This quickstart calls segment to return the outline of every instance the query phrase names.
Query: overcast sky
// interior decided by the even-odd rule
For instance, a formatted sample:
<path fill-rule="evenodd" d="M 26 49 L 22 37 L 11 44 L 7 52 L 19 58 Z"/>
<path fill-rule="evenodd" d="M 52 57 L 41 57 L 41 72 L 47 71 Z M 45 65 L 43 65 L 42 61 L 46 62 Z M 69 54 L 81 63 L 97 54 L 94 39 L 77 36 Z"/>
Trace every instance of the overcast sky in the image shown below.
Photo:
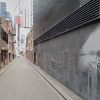
<path fill-rule="evenodd" d="M 14 11 L 14 10 L 16 7 L 19 1 L 20 0 L 0 0 L 0 1 L 5 2 L 6 2 L 7 7 L 7 11 L 11 13 L 11 16 L 12 14 Z M 29 4 L 29 0 L 21 0 L 20 6 L 23 10 L 28 8 Z M 16 14 L 18 14 L 19 8 L 20 7 L 18 7 L 15 13 Z M 24 6 L 23 7 L 23 5 L 24 5 Z"/>

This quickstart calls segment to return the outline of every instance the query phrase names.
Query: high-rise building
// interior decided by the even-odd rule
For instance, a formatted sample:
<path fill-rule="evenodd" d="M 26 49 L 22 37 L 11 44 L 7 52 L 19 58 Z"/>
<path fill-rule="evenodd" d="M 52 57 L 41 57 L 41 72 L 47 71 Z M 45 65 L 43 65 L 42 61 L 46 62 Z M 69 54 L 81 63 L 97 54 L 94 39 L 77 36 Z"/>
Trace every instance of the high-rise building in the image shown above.
<path fill-rule="evenodd" d="M 29 10 L 29 26 L 30 28 L 33 24 L 33 0 L 30 0 L 29 7 L 30 7 Z"/>
<path fill-rule="evenodd" d="M 34 36 L 34 60 L 35 64 L 39 66 L 49 74 L 55 78 L 70 89 L 82 97 L 86 100 L 100 100 L 100 0 L 34 0 L 33 3 L 34 7 L 33 9 L 34 13 L 33 16 L 34 28 L 33 32 Z"/>
<path fill-rule="evenodd" d="M 6 3 L 4 2 L 0 2 L 0 11 L 6 11 Z"/>
<path fill-rule="evenodd" d="M 21 9 L 20 13 L 21 21 L 21 28 L 25 27 L 24 26 L 24 22 L 23 15 L 23 11 Z"/>
<path fill-rule="evenodd" d="M 6 9 L 6 3 L 4 2 L 0 2 L 0 16 L 5 16 L 6 18 L 10 18 L 10 12 L 7 12 Z"/>
<path fill-rule="evenodd" d="M 6 16 L 6 11 L 0 11 L 0 17 L 3 16 L 7 17 Z"/>
<path fill-rule="evenodd" d="M 17 56 L 20 52 L 20 34 L 21 22 L 21 17 L 17 15 L 16 17 L 15 15 L 15 27 L 16 39 L 16 43 L 15 48 Z"/>
<path fill-rule="evenodd" d="M 11 16 L 10 17 L 10 12 L 6 12 L 6 18 L 10 18 Z"/>

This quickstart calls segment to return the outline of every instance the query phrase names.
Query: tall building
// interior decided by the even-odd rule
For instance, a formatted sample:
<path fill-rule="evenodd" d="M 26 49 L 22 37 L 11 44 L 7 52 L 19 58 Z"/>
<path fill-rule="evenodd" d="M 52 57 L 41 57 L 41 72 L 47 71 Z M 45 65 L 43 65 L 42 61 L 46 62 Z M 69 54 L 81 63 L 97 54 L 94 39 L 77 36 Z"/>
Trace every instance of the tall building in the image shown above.
<path fill-rule="evenodd" d="M 33 3 L 33 10 L 34 14 L 33 16 L 34 28 L 33 32 L 34 36 L 34 60 L 35 64 L 39 66 L 49 74 L 55 78 L 67 87 L 83 98 L 89 100 L 100 100 L 100 0 L 34 0 Z"/>
<path fill-rule="evenodd" d="M 19 55 L 20 51 L 20 34 L 21 22 L 21 17 L 17 15 L 16 17 L 15 15 L 15 27 L 16 39 L 16 46 L 15 44 L 16 55 Z"/>
<path fill-rule="evenodd" d="M 33 24 L 33 0 L 30 0 L 29 7 L 30 7 L 29 10 L 29 26 L 30 28 Z"/>
<path fill-rule="evenodd" d="M 0 18 L 2 16 L 6 16 L 6 11 L 0 11 Z"/>
<path fill-rule="evenodd" d="M 21 28 L 25 27 L 24 26 L 24 24 L 23 21 L 24 23 L 23 16 L 23 10 L 20 10 L 20 14 L 21 20 Z"/>
<path fill-rule="evenodd" d="M 11 12 L 6 12 L 6 18 L 11 18 L 10 13 Z"/>
<path fill-rule="evenodd" d="M 4 2 L 0 2 L 0 11 L 6 11 L 6 3 Z"/>
<path fill-rule="evenodd" d="M 26 50 L 26 40 L 27 34 L 28 34 L 30 29 L 28 28 L 20 28 L 20 54 L 24 55 Z"/>
<path fill-rule="evenodd" d="M 4 2 L 0 2 L 0 16 L 5 16 L 6 18 L 10 18 L 11 16 L 10 17 L 10 12 L 7 12 L 6 9 L 6 3 Z"/>

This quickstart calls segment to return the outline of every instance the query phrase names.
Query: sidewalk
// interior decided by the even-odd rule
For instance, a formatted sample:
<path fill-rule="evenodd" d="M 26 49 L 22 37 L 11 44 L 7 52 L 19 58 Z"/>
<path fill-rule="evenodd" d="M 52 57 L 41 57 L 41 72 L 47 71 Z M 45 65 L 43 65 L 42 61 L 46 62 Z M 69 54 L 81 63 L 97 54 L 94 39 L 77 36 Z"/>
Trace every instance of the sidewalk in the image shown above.
<path fill-rule="evenodd" d="M 64 99 L 65 100 L 84 100 L 82 99 L 70 90 L 59 82 L 48 74 L 46 72 L 39 68 L 40 67 L 33 64 L 27 59 L 25 58 L 28 62 L 40 75 L 53 87 Z"/>
<path fill-rule="evenodd" d="M 8 62 L 10 63 L 4 67 L 0 69 L 0 76 L 5 72 L 14 61 L 16 59 L 12 60 L 12 62 Z"/>

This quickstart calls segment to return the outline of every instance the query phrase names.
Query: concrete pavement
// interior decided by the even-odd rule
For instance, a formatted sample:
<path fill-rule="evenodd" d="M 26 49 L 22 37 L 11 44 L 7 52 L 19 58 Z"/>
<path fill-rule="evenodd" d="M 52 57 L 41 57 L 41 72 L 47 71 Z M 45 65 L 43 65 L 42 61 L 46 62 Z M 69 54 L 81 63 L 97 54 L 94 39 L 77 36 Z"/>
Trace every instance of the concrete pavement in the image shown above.
<path fill-rule="evenodd" d="M 9 67 L 7 66 L 5 70 L 5 72 L 4 70 L 2 75 L 1 73 L 0 80 L 0 100 L 83 100 L 75 94 L 56 80 L 41 69 L 35 65 L 29 62 L 26 58 L 22 57 L 18 58 L 17 58 L 11 63 L 10 63 Z"/>
<path fill-rule="evenodd" d="M 37 66 L 33 64 L 27 59 L 25 59 L 29 62 L 28 63 L 32 64 L 31 65 L 41 76 L 42 77 L 56 90 L 64 99 L 65 100 L 84 100 L 78 96 L 72 91 L 70 90 L 58 81 L 54 78 L 48 74 L 38 66 Z"/>
<path fill-rule="evenodd" d="M 0 100 L 64 100 L 58 92 L 54 89 L 39 75 L 37 71 L 33 69 L 31 65 L 24 59 L 26 58 L 21 57 L 14 60 L 14 61 L 9 67 L 0 77 Z"/>
<path fill-rule="evenodd" d="M 0 76 L 8 69 L 6 68 L 10 68 L 8 67 L 13 63 L 14 59 L 13 61 L 9 63 L 9 64 L 4 67 L 0 69 Z"/>

